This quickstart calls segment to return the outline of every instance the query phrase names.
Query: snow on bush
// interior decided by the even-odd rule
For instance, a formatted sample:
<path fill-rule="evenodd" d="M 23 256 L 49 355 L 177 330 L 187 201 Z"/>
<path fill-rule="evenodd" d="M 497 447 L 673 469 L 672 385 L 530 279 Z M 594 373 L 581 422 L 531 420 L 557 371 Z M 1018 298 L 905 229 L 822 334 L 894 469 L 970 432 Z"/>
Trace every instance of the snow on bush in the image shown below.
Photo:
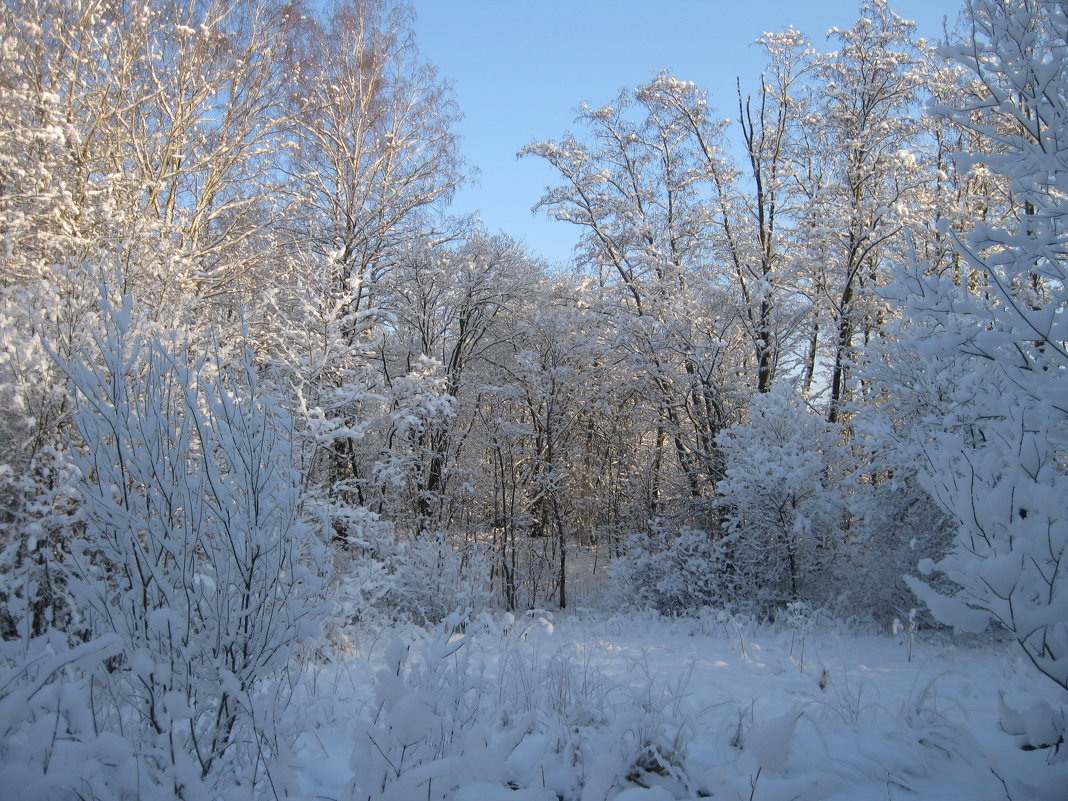
<path fill-rule="evenodd" d="M 687 528 L 674 535 L 663 525 L 648 533 L 633 536 L 625 542 L 623 555 L 612 561 L 608 569 L 611 585 L 609 604 L 616 608 L 635 609 L 653 609 L 666 614 L 676 614 L 695 611 L 705 606 L 722 606 L 730 600 L 724 588 L 725 566 L 722 549 L 703 531 Z"/>
<path fill-rule="evenodd" d="M 718 485 L 723 526 L 711 534 L 689 529 L 674 533 L 663 523 L 648 534 L 632 536 L 610 568 L 612 605 L 625 608 L 648 608 L 671 614 L 695 612 L 705 606 L 743 610 L 765 619 L 797 602 L 887 624 L 920 604 L 902 578 L 920 558 L 943 554 L 949 536 L 946 516 L 916 480 L 917 469 L 907 461 L 912 451 L 898 442 L 907 421 L 893 420 L 868 408 L 858 412 L 856 432 L 864 433 L 849 447 L 841 445 L 842 429 L 825 421 L 785 383 L 753 399 L 749 422 L 726 429 L 718 439 L 726 464 L 725 478 Z"/>
<path fill-rule="evenodd" d="M 95 678 L 106 673 L 105 664 L 121 656 L 123 642 L 116 634 L 104 635 L 83 643 L 72 643 L 64 633 L 54 630 L 27 638 L 0 641 L 0 785 L 23 801 L 48 801 L 55 798 L 91 798 L 106 801 L 155 797 L 151 784 L 139 786 L 137 756 L 134 743 L 119 732 L 101 730 L 94 705 L 99 695 L 94 686 Z"/>
<path fill-rule="evenodd" d="M 328 626 L 333 637 L 345 640 L 345 628 L 362 621 L 378 618 L 430 625 L 439 623 L 455 612 L 468 616 L 479 614 L 491 604 L 493 597 L 485 555 L 476 544 L 458 545 L 446 532 L 427 532 L 408 540 L 398 539 L 392 525 L 361 508 L 362 515 L 350 514 L 346 530 L 350 532 L 336 552 L 333 599 L 334 615 Z"/>
<path fill-rule="evenodd" d="M 274 726 L 287 701 L 291 649 L 300 637 L 315 634 L 322 615 L 319 534 L 301 520 L 298 474 L 291 468 L 288 419 L 261 386 L 254 364 L 247 356 L 232 369 L 207 353 L 195 359 L 177 343 L 166 345 L 156 336 L 138 335 L 132 299 L 114 305 L 104 296 L 105 325 L 95 350 L 61 363 L 74 390 L 79 441 L 72 443 L 81 505 L 77 525 L 71 527 L 63 566 L 72 619 L 65 635 L 58 632 L 5 644 L 5 683 L 0 690 L 7 732 L 0 747 L 0 764 L 40 789 L 41 797 L 146 798 L 212 799 L 223 788 L 282 782 L 276 758 L 289 734 Z M 65 757 L 76 753 L 106 776 L 98 783 Z"/>
<path fill-rule="evenodd" d="M 798 599 L 823 604 L 834 589 L 833 570 L 840 548 L 840 529 L 845 499 L 839 463 L 843 457 L 839 427 L 823 420 L 784 382 L 752 400 L 749 423 L 734 425 L 716 438 L 726 463 L 725 477 L 717 487 L 725 519 L 726 536 L 717 544 L 722 548 L 738 588 L 739 600 L 773 608 Z"/>
<path fill-rule="evenodd" d="M 454 546 L 445 532 L 428 532 L 409 541 L 398 541 L 385 559 L 384 591 L 375 605 L 379 612 L 397 618 L 407 618 L 423 623 L 438 623 L 454 612 L 461 611 L 468 615 L 482 612 L 492 601 L 492 593 L 489 587 L 487 562 L 475 546 L 460 550 Z"/>

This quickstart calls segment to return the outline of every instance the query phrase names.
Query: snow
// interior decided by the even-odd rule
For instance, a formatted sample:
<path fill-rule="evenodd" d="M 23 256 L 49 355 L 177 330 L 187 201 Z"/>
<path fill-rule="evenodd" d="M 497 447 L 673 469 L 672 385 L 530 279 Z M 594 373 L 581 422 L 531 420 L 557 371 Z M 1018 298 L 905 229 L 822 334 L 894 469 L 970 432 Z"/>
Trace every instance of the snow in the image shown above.
<path fill-rule="evenodd" d="M 1068 783 L 1068 766 L 1052 749 L 1022 750 L 1019 745 L 1039 740 L 1068 701 L 1068 696 L 1038 674 L 1013 643 L 974 639 L 965 645 L 944 635 L 917 636 L 910 656 L 896 637 L 851 631 L 829 622 L 809 633 L 802 660 L 791 629 L 708 615 L 674 621 L 651 615 L 610 616 L 557 614 L 551 627 L 507 616 L 485 616 L 468 624 L 462 642 L 445 629 L 367 629 L 354 639 L 360 646 L 344 660 L 310 671 L 315 687 L 339 690 L 332 702 L 309 698 L 305 706 L 325 710 L 300 737 L 294 757 L 301 797 L 436 798 L 452 801 L 536 801 L 559 798 L 586 801 L 662 801 L 708 797 L 728 799 L 854 801 L 898 799 L 1026 799 L 1063 801 Z M 399 770 L 385 772 L 385 786 L 367 787 L 371 754 L 362 730 Z M 381 646 L 392 637 L 412 643 L 407 652 Z M 405 748 L 390 750 L 398 734 Z"/>
<path fill-rule="evenodd" d="M 781 771 L 785 768 L 801 712 L 792 712 L 785 715 L 754 725 L 745 736 L 744 747 L 754 759 L 761 770 Z"/>

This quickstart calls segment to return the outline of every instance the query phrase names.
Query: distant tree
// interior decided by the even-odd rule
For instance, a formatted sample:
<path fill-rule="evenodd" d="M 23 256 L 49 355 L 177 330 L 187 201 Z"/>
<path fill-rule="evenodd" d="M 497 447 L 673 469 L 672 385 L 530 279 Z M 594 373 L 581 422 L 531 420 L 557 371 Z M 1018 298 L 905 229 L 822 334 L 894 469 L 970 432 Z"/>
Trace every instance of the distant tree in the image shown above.
<path fill-rule="evenodd" d="M 504 235 L 491 236 L 477 233 L 456 244 L 414 247 L 401 256 L 383 285 L 382 309 L 394 320 L 394 335 L 378 340 L 378 359 L 390 381 L 398 380 L 420 368 L 434 375 L 437 393 L 448 403 L 447 413 L 426 417 L 417 428 L 407 427 L 399 416 L 396 436 L 389 434 L 408 463 L 408 491 L 400 502 L 408 504 L 415 532 L 443 528 L 451 530 L 461 509 L 450 494 L 463 480 L 458 477 L 478 469 L 466 463 L 472 456 L 466 438 L 472 429 L 477 399 L 506 367 L 508 344 L 515 333 L 516 321 L 525 315 L 540 292 L 540 266 L 519 243 Z M 397 409 L 406 406 L 398 396 Z"/>
<path fill-rule="evenodd" d="M 547 193 L 539 203 L 558 219 L 583 227 L 579 261 L 596 273 L 599 282 L 615 291 L 615 310 L 604 309 L 616 330 L 615 341 L 632 354 L 631 365 L 647 389 L 656 420 L 651 505 L 654 515 L 665 496 L 686 497 L 698 514 L 711 512 L 710 495 L 722 468 L 713 438 L 733 420 L 732 386 L 737 380 L 744 332 L 739 326 L 739 299 L 732 268 L 720 261 L 726 228 L 719 217 L 722 204 L 736 202 L 735 171 L 723 154 L 723 123 L 713 119 L 704 94 L 692 84 L 663 73 L 645 86 L 621 94 L 615 105 L 582 109 L 577 120 L 589 130 L 588 142 L 569 136 L 560 142 L 535 143 L 521 152 L 545 158 L 559 173 L 564 182 Z M 678 475 L 679 486 L 668 486 L 671 475 Z"/>
<path fill-rule="evenodd" d="M 373 305 L 377 281 L 392 265 L 393 252 L 433 233 L 431 208 L 450 196 L 463 176 L 457 138 L 453 126 L 459 115 L 446 84 L 419 53 L 412 31 L 412 8 L 392 0 L 340 0 L 327 4 L 320 14 L 309 13 L 293 44 L 292 58 L 296 82 L 291 102 L 295 118 L 293 147 L 286 168 L 292 179 L 299 236 L 324 258 L 322 269 L 329 272 L 337 292 L 350 295 L 346 312 L 361 312 Z"/>
<path fill-rule="evenodd" d="M 801 318 L 811 316 L 815 304 L 800 269 L 804 251 L 800 247 L 804 230 L 800 225 L 806 195 L 800 189 L 804 175 L 802 126 L 809 124 L 813 111 L 812 79 L 822 60 L 800 32 L 790 28 L 782 32 L 765 34 L 756 42 L 766 51 L 769 63 L 760 77 L 760 90 L 754 95 L 743 92 L 741 80 L 738 87 L 739 115 L 738 120 L 745 156 L 740 172 L 752 184 L 735 199 L 726 192 L 719 193 L 719 220 L 723 226 L 725 253 L 733 265 L 744 312 L 745 326 L 753 345 L 757 392 L 768 392 L 779 372 L 790 368 L 797 357 Z"/>
<path fill-rule="evenodd" d="M 365 432 L 415 418 L 401 412 L 405 404 L 442 395 L 441 379 L 428 364 L 399 367 L 382 361 L 383 310 L 390 305 L 389 274 L 413 252 L 456 236 L 454 224 L 438 228 L 435 213 L 463 176 L 454 125 L 458 115 L 447 86 L 420 54 L 413 36 L 411 7 L 391 0 L 342 0 L 304 13 L 286 55 L 291 69 L 289 151 L 282 163 L 291 202 L 284 222 L 291 249 L 278 277 L 281 290 L 272 300 L 280 330 L 269 338 L 279 345 L 276 362 L 300 389 L 298 419 L 305 418 L 313 457 L 309 478 L 321 488 L 342 530 L 346 510 L 373 504 L 368 492 L 379 475 L 381 487 L 397 488 L 399 461 L 367 453 L 372 441 L 362 442 Z M 401 394 L 391 398 L 391 384 Z"/>
<path fill-rule="evenodd" d="M 889 280 L 887 261 L 903 230 L 917 216 L 927 175 L 919 155 L 919 121 L 930 54 L 914 40 L 915 25 L 894 14 L 885 0 L 872 0 L 861 7 L 859 20 L 850 28 L 831 31 L 840 48 L 821 63 L 816 86 L 817 96 L 804 130 L 805 146 L 799 150 L 806 166 L 802 183 L 810 196 L 804 220 L 811 287 L 818 299 L 825 328 L 815 330 L 805 377 L 806 386 L 811 385 L 821 340 L 830 353 L 827 420 L 840 421 L 843 405 L 848 399 L 850 365 L 856 355 L 854 348 L 865 345 L 878 330 L 886 313 L 876 291 Z"/>

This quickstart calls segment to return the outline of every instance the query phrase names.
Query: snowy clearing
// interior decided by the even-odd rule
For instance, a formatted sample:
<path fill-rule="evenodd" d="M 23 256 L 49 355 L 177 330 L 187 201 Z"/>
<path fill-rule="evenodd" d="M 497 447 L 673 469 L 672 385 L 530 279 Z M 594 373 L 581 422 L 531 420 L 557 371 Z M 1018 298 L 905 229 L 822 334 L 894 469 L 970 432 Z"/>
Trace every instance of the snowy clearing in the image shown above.
<path fill-rule="evenodd" d="M 468 626 L 466 634 L 393 628 L 363 631 L 348 661 L 309 672 L 308 695 L 297 702 L 309 725 L 293 757 L 302 797 L 313 799 L 369 798 L 537 801 L 561 799 L 640 801 L 710 797 L 759 801 L 928 799 L 1060 801 L 1068 784 L 1068 762 L 1047 749 L 1024 751 L 999 726 L 999 691 L 1010 709 L 1027 709 L 1042 699 L 1056 706 L 1065 702 L 1010 643 L 963 646 L 927 637 L 912 643 L 912 662 L 903 637 L 861 635 L 816 617 L 777 627 L 757 626 L 730 616 L 710 614 L 695 619 L 671 621 L 652 616 L 486 617 Z"/>

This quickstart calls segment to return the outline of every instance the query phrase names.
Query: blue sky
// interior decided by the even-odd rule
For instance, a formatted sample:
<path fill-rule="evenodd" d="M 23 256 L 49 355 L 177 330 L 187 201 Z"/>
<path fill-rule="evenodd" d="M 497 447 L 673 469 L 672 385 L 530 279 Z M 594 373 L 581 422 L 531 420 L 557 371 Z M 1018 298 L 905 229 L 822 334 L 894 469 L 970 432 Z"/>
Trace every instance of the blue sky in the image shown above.
<path fill-rule="evenodd" d="M 725 118 L 734 114 L 736 76 L 752 89 L 762 67 L 759 51 L 750 44 L 764 32 L 792 26 L 806 33 L 818 48 L 830 49 L 823 35 L 830 27 L 848 28 L 857 17 L 860 3 L 835 0 L 572 0 L 414 0 L 417 39 L 422 52 L 453 85 L 454 95 L 465 116 L 459 127 L 467 163 L 482 170 L 476 184 L 459 191 L 452 208 L 456 213 L 478 212 L 489 232 L 504 231 L 525 242 L 534 252 L 554 261 L 567 261 L 578 234 L 575 226 L 547 219 L 542 211 L 533 216 L 530 209 L 555 177 L 547 165 L 531 156 L 517 161 L 515 152 L 532 141 L 558 138 L 572 126 L 574 108 L 584 102 L 600 105 L 611 102 L 622 88 L 639 86 L 664 69 L 705 89 Z M 952 23 L 961 7 L 959 0 L 890 0 L 891 9 L 917 23 L 919 35 L 932 40 L 940 36 L 944 16 Z"/>

